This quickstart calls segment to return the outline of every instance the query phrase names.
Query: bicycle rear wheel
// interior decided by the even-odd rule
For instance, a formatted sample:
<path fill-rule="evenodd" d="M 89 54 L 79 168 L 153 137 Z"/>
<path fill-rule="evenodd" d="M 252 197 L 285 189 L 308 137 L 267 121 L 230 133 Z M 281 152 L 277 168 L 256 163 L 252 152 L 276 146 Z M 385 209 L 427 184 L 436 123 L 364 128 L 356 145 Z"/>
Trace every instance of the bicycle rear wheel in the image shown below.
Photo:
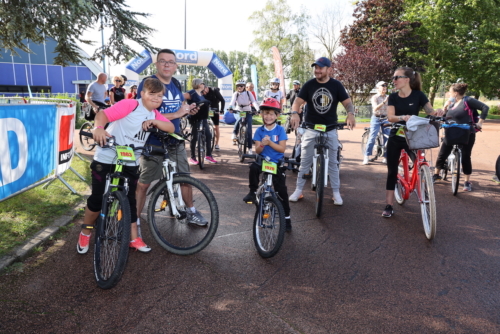
<path fill-rule="evenodd" d="M 90 137 L 82 136 L 80 133 L 79 137 L 82 148 L 87 151 L 92 151 L 95 146 L 95 142 L 93 138 L 88 138 Z M 80 127 L 80 132 L 82 131 L 86 132 L 93 133 L 93 131 L 94 125 L 90 122 L 86 122 Z"/>
<path fill-rule="evenodd" d="M 499 181 L 500 179 L 500 156 L 499 156 L 496 161 L 495 170 L 496 176 Z"/>
<path fill-rule="evenodd" d="M 254 219 L 253 230 L 253 237 L 255 246 L 260 256 L 264 258 L 269 258 L 277 254 L 283 242 L 285 233 L 285 213 L 280 201 L 276 197 L 268 196 L 262 201 L 262 208 L 261 212 L 258 205 Z"/>
<path fill-rule="evenodd" d="M 429 166 L 423 165 L 420 170 L 420 183 L 419 187 L 420 195 L 419 197 L 421 208 L 422 217 L 425 235 L 426 235 L 427 239 L 431 240 L 435 237 L 436 231 L 436 208 L 434 188 L 432 178 L 431 172 Z"/>
<path fill-rule="evenodd" d="M 131 216 L 129 203 L 125 194 L 121 191 L 114 191 L 107 195 L 108 197 L 106 201 L 107 205 L 102 212 L 105 216 L 100 215 L 98 219 L 97 230 L 95 235 L 94 268 L 95 276 L 98 286 L 103 289 L 109 289 L 115 286 L 120 280 L 127 263 L 129 249 Z"/>
<path fill-rule="evenodd" d="M 317 217 L 321 217 L 322 208 L 324 193 L 324 181 L 325 173 L 324 175 L 325 162 L 324 157 L 321 153 L 318 157 L 317 161 L 316 170 L 316 197 L 315 212 Z"/>
<path fill-rule="evenodd" d="M 204 167 L 205 156 L 206 140 L 203 130 L 201 132 L 199 129 L 198 134 L 197 145 L 198 165 L 200 169 L 203 169 Z"/>
<path fill-rule="evenodd" d="M 247 150 L 247 142 L 246 125 L 242 124 L 241 125 L 239 130 L 238 147 L 238 153 L 240 162 L 244 162 L 245 159 L 243 155 L 246 154 Z"/>
<path fill-rule="evenodd" d="M 211 141 L 210 146 L 211 144 L 211 150 L 210 150 L 213 154 L 215 143 L 215 129 L 213 123 L 211 121 L 207 124 L 209 124 L 209 130 L 211 134 Z"/>
<path fill-rule="evenodd" d="M 458 150 L 454 150 L 454 153 L 455 157 L 453 161 L 450 166 L 450 173 L 452 177 L 451 183 L 453 196 L 454 195 L 456 195 L 458 191 L 460 179 L 460 172 L 461 156 L 461 152 L 457 149 Z"/>
<path fill-rule="evenodd" d="M 366 129 L 362 136 L 361 143 L 361 148 L 362 156 L 364 157 L 366 154 L 366 146 L 367 144 L 370 131 L 369 128 L 367 131 Z"/>
<path fill-rule="evenodd" d="M 189 176 L 184 175 L 174 176 L 173 183 L 173 192 L 174 198 L 172 201 L 168 193 L 166 183 L 157 188 L 151 196 L 148 208 L 148 221 L 151 232 L 158 243 L 169 252 L 180 255 L 190 255 L 198 252 L 204 249 L 212 240 L 217 230 L 219 222 L 219 213 L 217 204 L 214 196 L 207 186 L 200 181 Z M 192 200 L 197 210 L 208 222 L 206 226 L 200 226 L 188 222 L 187 207 L 180 203 L 182 198 L 181 189 L 182 184 L 190 186 L 192 190 Z M 175 217 L 172 212 L 172 206 L 176 207 L 180 214 L 180 217 Z"/>

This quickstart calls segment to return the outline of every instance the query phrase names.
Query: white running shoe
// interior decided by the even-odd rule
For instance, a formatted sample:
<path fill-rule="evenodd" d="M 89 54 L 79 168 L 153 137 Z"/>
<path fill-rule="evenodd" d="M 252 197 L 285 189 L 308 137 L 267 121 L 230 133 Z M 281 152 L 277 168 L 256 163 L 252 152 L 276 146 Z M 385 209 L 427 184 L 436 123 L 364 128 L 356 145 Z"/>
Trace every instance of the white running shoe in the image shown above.
<path fill-rule="evenodd" d="M 236 141 L 236 136 L 233 132 L 231 139 L 234 141 Z"/>
<path fill-rule="evenodd" d="M 297 202 L 299 199 L 303 198 L 302 191 L 300 190 L 295 190 L 293 194 L 289 196 L 289 201 L 293 202 Z"/>
<path fill-rule="evenodd" d="M 253 154 L 252 149 L 248 149 L 247 155 L 248 154 L 250 155 Z"/>
<path fill-rule="evenodd" d="M 362 164 L 364 165 L 368 165 L 369 163 L 369 156 L 364 156 L 364 158 Z"/>
<path fill-rule="evenodd" d="M 386 158 L 383 158 L 382 162 L 383 164 L 387 164 L 387 162 Z"/>
<path fill-rule="evenodd" d="M 341 206 L 343 205 L 343 201 L 339 192 L 333 192 L 333 197 L 334 205 Z"/>

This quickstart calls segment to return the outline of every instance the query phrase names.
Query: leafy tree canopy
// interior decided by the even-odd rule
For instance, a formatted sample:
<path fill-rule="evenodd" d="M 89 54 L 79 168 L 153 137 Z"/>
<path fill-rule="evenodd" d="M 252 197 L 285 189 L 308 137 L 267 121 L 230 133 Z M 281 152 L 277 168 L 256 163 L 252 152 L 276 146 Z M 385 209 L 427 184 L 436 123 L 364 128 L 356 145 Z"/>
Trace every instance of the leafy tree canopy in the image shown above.
<path fill-rule="evenodd" d="M 404 19 L 404 2 L 400 0 L 365 0 L 358 2 L 353 14 L 355 21 L 343 30 L 342 39 L 342 44 L 353 42 L 359 46 L 377 40 L 386 42 L 393 56 L 393 60 L 397 66 L 409 66 L 419 71 L 423 71 L 424 62 L 413 56 L 414 53 L 427 54 L 427 40 L 418 34 L 416 29 L 422 25 L 418 20 L 412 20 Z"/>
<path fill-rule="evenodd" d="M 43 43 L 46 35 L 57 41 L 55 64 L 66 66 L 70 63 L 81 63 L 82 57 L 78 51 L 77 43 L 93 45 L 93 41 L 82 39 L 81 32 L 100 24 L 102 18 L 103 26 L 111 30 L 111 34 L 106 44 L 97 48 L 92 58 L 97 59 L 105 56 L 115 63 L 128 59 L 138 54 L 129 47 L 129 42 L 133 41 L 152 52 L 155 48 L 149 43 L 147 38 L 154 30 L 139 22 L 136 18 L 149 16 L 148 14 L 130 11 L 124 0 L 5 0 L 0 2 L 0 47 L 10 51 L 16 55 L 15 49 L 18 48 L 26 52 L 31 52 L 24 42 L 27 39 L 38 44 Z"/>

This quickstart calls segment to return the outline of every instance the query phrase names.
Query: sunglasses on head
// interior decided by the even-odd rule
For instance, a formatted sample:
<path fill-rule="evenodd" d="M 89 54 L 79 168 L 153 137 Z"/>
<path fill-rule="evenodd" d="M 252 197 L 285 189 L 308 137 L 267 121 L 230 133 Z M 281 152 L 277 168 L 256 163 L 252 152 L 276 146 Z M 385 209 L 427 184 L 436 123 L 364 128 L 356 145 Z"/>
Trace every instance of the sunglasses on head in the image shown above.
<path fill-rule="evenodd" d="M 392 79 L 394 81 L 398 80 L 400 78 L 410 78 L 407 76 L 402 75 L 404 76 L 393 76 Z"/>

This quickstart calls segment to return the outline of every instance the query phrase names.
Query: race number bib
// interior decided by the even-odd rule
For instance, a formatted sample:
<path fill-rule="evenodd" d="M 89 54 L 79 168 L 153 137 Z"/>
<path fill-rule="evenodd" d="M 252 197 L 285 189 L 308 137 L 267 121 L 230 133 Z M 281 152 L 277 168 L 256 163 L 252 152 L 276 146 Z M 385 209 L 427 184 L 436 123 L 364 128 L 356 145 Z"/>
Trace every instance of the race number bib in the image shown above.
<path fill-rule="evenodd" d="M 214 116 L 214 112 L 215 111 L 211 110 L 209 112 L 209 117 L 213 117 Z"/>
<path fill-rule="evenodd" d="M 116 146 L 117 158 L 118 160 L 127 161 L 136 161 L 136 159 L 134 151 L 131 147 L 125 146 Z"/>
<path fill-rule="evenodd" d="M 320 124 L 315 124 L 314 129 L 314 130 L 322 132 L 325 132 L 326 130 L 326 125 Z"/>
<path fill-rule="evenodd" d="M 269 162 L 264 160 L 262 163 L 262 171 L 265 172 L 273 174 L 277 174 L 277 168 L 278 170 L 277 164 L 273 162 Z"/>
<path fill-rule="evenodd" d="M 246 112 L 244 111 L 242 111 L 239 113 L 240 117 L 245 117 L 246 116 Z"/>
<path fill-rule="evenodd" d="M 406 137 L 405 135 L 405 131 L 403 127 L 399 127 L 396 133 L 396 135 L 402 137 Z"/>

